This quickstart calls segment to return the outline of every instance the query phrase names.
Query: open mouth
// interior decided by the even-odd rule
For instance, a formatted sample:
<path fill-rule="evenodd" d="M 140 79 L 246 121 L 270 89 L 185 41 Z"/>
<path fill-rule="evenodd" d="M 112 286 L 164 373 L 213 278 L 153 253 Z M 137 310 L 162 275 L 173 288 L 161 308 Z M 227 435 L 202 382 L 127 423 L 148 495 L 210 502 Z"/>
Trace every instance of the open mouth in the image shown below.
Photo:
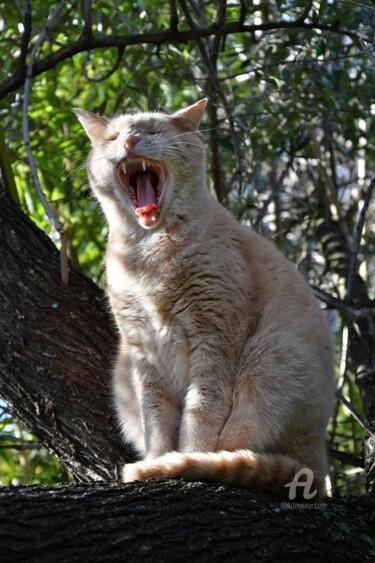
<path fill-rule="evenodd" d="M 160 162 L 144 158 L 139 158 L 135 159 L 124 159 L 118 165 L 116 170 L 120 185 L 125 195 L 126 200 L 134 212 L 142 226 L 147 228 L 155 226 L 158 221 L 160 213 L 160 208 L 163 195 L 163 191 L 167 176 L 165 168 Z"/>

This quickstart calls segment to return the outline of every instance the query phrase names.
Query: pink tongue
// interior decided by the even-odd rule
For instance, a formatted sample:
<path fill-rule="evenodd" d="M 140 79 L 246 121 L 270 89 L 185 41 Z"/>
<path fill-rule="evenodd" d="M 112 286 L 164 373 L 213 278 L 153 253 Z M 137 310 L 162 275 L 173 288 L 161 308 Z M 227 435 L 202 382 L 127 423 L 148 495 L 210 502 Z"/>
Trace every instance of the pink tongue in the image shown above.
<path fill-rule="evenodd" d="M 151 182 L 151 175 L 142 175 L 137 177 L 137 194 L 138 206 L 135 211 L 136 214 L 139 220 L 144 226 L 149 227 L 153 225 L 157 221 L 159 213 L 157 203 L 156 195 Z"/>
<path fill-rule="evenodd" d="M 151 174 L 145 175 L 137 175 L 137 195 L 138 205 L 137 209 L 141 211 L 145 207 L 150 204 L 157 205 L 156 194 L 151 182 Z"/>

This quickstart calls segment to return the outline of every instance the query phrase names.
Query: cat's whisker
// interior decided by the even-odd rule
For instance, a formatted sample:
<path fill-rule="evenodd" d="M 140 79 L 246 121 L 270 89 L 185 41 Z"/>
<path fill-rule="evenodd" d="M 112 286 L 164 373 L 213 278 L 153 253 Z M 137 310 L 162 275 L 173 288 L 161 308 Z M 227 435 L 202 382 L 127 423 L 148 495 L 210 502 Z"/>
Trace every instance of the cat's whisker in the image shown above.
<path fill-rule="evenodd" d="M 173 152 L 163 151 L 161 154 L 163 158 L 167 157 L 171 157 L 174 159 L 178 160 L 182 163 L 186 163 L 187 161 L 186 155 L 180 155 L 175 152 Z"/>
<path fill-rule="evenodd" d="M 86 170 L 87 166 L 87 164 L 86 159 L 85 161 L 82 165 L 76 166 L 64 177 L 64 180 L 66 180 L 72 175 L 83 170 Z M 60 173 L 57 177 L 60 177 L 72 166 L 81 159 L 78 159 L 73 162 L 68 164 Z M 95 162 L 99 162 L 101 160 L 105 160 L 107 159 L 103 156 L 92 160 Z"/>
<path fill-rule="evenodd" d="M 178 141 L 174 144 L 177 145 L 181 145 L 183 147 L 192 146 L 196 147 L 200 147 L 201 146 L 197 143 L 186 141 Z"/>
<path fill-rule="evenodd" d="M 90 151 L 92 149 L 80 149 L 78 150 L 73 151 L 66 153 L 64 153 L 64 157 L 67 157 L 77 153 L 84 153 L 86 156 L 87 158 L 87 155 Z M 83 156 L 82 158 L 84 158 Z"/>
<path fill-rule="evenodd" d="M 74 166 L 74 170 L 86 168 L 86 157 L 81 157 L 83 158 L 80 158 L 68 163 L 64 169 L 60 172 L 59 177 L 65 172 Z M 79 167 L 75 166 L 77 162 L 78 162 L 84 158 L 85 159 L 82 165 L 78 166 Z"/>
<path fill-rule="evenodd" d="M 79 168 L 76 168 L 64 176 L 62 179 L 65 181 L 69 178 L 74 174 L 75 174 L 80 171 L 85 169 L 85 166 L 83 166 Z M 60 173 L 59 177 L 63 176 L 61 175 L 66 171 L 62 171 L 64 172 Z"/>
<path fill-rule="evenodd" d="M 180 133 L 168 138 L 168 140 L 174 140 L 174 139 L 188 135 L 191 135 L 191 132 L 189 131 L 181 133 Z M 201 129 L 199 132 L 199 133 L 211 131 L 217 129 L 217 127 L 213 128 Z"/>

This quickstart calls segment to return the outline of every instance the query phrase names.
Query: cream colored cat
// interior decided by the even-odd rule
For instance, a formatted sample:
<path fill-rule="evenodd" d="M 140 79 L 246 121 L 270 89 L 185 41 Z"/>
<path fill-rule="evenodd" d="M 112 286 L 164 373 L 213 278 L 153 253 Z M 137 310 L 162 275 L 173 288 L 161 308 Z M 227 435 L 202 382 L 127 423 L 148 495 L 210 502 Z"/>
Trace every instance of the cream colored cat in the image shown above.
<path fill-rule="evenodd" d="M 168 478 L 209 479 L 287 493 L 285 486 L 301 468 L 312 468 L 315 476 L 314 484 L 321 494 L 327 469 L 325 434 L 334 394 L 331 335 L 317 302 L 299 273 L 270 243 L 239 224 L 206 190 L 205 148 L 196 131 L 207 100 L 201 101 L 174 114 L 148 113 L 121 116 L 107 120 L 82 110 L 76 112 L 93 145 L 88 161 L 88 173 L 91 186 L 110 224 L 106 264 L 109 299 L 120 333 L 121 341 L 114 372 L 113 393 L 126 440 L 130 440 L 145 460 L 126 465 L 123 474 L 124 481 L 142 480 L 152 477 Z"/>

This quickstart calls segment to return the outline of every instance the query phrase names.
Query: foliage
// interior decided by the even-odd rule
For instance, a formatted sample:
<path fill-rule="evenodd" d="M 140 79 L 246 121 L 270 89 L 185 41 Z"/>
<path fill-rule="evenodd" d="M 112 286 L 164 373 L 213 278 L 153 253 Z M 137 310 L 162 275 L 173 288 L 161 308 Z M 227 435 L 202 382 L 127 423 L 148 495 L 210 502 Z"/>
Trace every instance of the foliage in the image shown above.
<path fill-rule="evenodd" d="M 0 419 L 0 486 L 11 485 L 16 486 L 22 484 L 55 484 L 68 481 L 67 475 L 63 472 L 57 459 L 49 454 L 47 450 L 39 445 L 28 431 L 20 427 L 21 426 L 4 409 Z"/>
<path fill-rule="evenodd" d="M 82 1 L 70 0 L 64 7 L 38 54 L 39 62 L 84 37 L 83 24 L 91 24 L 92 36 L 102 39 L 110 36 L 111 42 L 78 52 L 34 77 L 28 109 L 31 145 L 45 194 L 68 234 L 70 258 L 97 283 L 103 285 L 102 261 L 107 229 L 88 189 L 85 171 L 88 143 L 71 109 L 76 106 L 107 115 L 129 110 L 161 109 L 169 112 L 209 94 L 211 107 L 201 128 L 208 150 L 210 187 L 242 222 L 254 225 L 296 263 L 312 284 L 343 300 L 347 283 L 325 254 L 316 226 L 326 217 L 339 226 L 340 233 L 350 245 L 362 201 L 374 172 L 375 146 L 374 54 L 375 10 L 372 0 L 290 0 L 207 2 L 127 1 L 105 0 L 93 4 L 92 13 L 84 11 Z M 22 90 L 10 91 L 0 104 L 0 114 L 19 201 L 33 220 L 59 244 L 32 185 L 22 134 Z M 15 75 L 23 52 L 22 45 L 26 24 L 23 6 L 0 1 L 0 59 L 5 80 Z M 329 312 L 337 350 L 339 387 L 357 411 L 364 414 L 350 359 L 346 352 L 347 320 L 332 308 Z M 331 429 L 331 446 L 358 458 L 364 430 L 339 401 Z M 360 273 L 373 299 L 374 263 L 374 221 L 368 218 L 360 252 Z M 171 6 L 176 8 L 179 34 L 213 25 L 232 26 L 225 35 L 200 36 L 184 41 L 172 38 Z M 32 39 L 44 27 L 49 11 L 48 2 L 32 1 Z M 335 486 L 348 486 L 343 464 L 336 465 Z M 235 29 L 243 7 L 247 10 L 241 27 Z M 8 471 L 17 472 L 15 462 Z M 353 484 L 352 493 L 362 490 Z M 118 41 L 125 36 L 125 47 Z"/>

